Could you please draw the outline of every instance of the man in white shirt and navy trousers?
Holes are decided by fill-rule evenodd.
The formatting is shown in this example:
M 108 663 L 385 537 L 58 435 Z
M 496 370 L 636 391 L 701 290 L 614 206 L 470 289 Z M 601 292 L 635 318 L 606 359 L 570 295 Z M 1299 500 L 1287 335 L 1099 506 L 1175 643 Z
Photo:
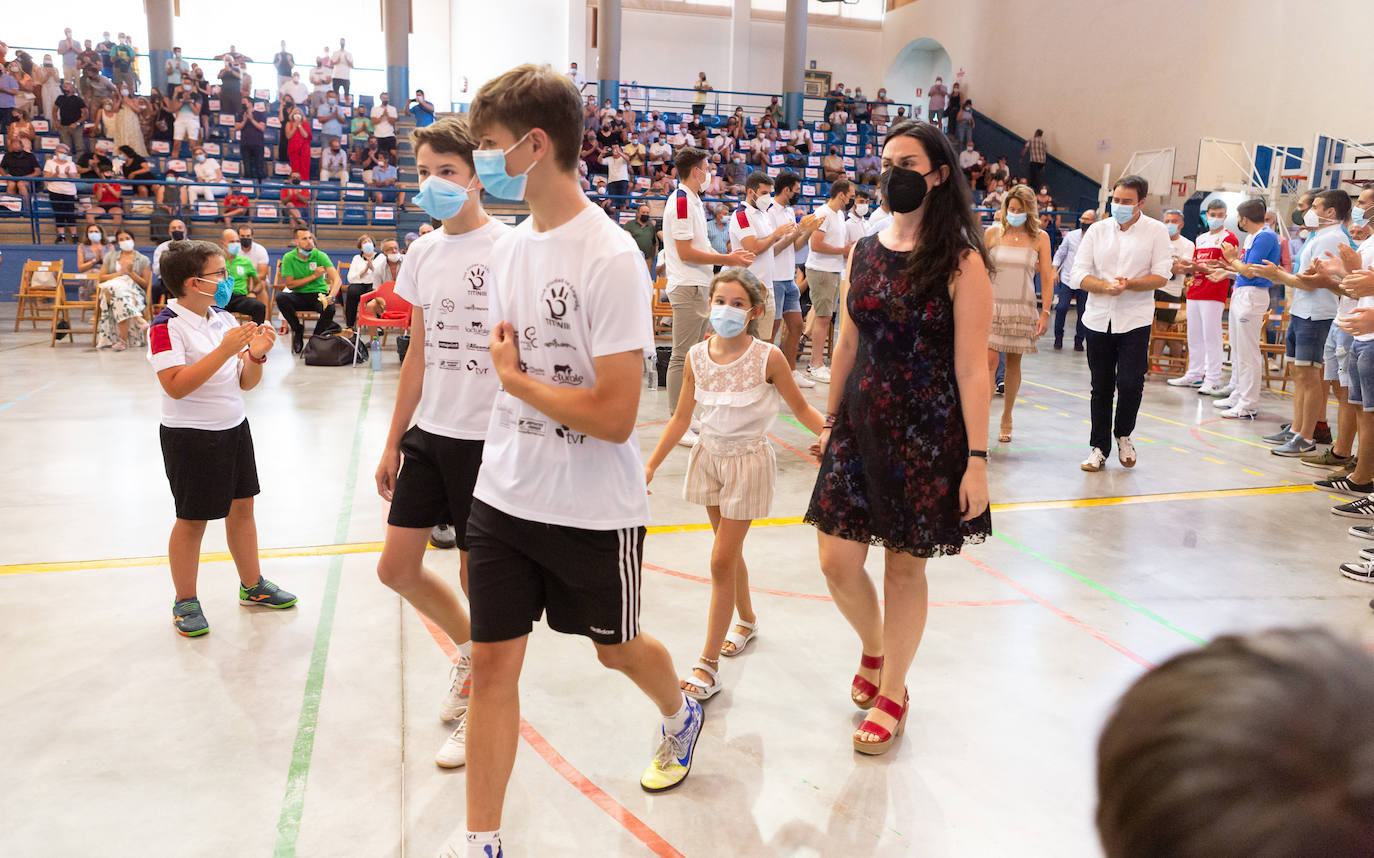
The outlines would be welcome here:
M 1089 292 L 1083 322 L 1086 332 L 1087 357 L 1091 374 L 1091 453 L 1081 465 L 1082 471 L 1102 471 L 1115 436 L 1121 464 L 1128 469 L 1136 464 L 1136 452 L 1130 438 L 1136 422 L 1148 366 L 1148 346 L 1154 311 L 1154 291 L 1164 285 L 1172 274 L 1172 258 L 1169 235 L 1163 223 L 1143 214 L 1142 207 L 1149 188 L 1145 179 L 1131 174 L 1118 180 L 1112 189 L 1111 218 L 1105 218 L 1086 230 L 1068 282 L 1069 287 Z M 1115 422 L 1113 418 L 1113 393 L 1117 395 Z

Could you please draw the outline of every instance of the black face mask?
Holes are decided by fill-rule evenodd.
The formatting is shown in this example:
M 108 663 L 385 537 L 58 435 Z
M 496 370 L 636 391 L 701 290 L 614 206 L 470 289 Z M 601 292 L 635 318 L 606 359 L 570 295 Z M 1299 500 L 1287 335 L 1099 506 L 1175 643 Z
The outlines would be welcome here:
M 894 166 L 884 170 L 880 178 L 880 188 L 889 210 L 895 213 L 909 213 L 918 209 L 922 204 L 928 192 L 925 176 L 929 175 L 912 170 Z
M 170 234 L 172 239 L 178 241 L 185 240 L 186 234 L 184 230 L 172 230 Z
M 241 237 L 240 242 L 243 249 L 246 250 L 251 248 L 253 243 L 253 238 L 245 238 Z
M 1295 209 L 1290 216 L 1293 224 L 1300 227 L 1304 225 L 1304 212 Z

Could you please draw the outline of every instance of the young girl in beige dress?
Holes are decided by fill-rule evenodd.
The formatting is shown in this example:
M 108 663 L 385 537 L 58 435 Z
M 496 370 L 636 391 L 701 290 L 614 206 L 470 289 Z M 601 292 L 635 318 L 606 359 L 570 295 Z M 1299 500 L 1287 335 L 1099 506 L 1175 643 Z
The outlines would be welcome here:
M 985 231 L 985 242 L 995 267 L 992 279 L 994 306 L 988 346 L 988 369 L 994 380 L 1001 354 L 1006 356 L 1004 401 L 998 442 L 1009 443 L 1012 438 L 1012 413 L 1021 382 L 1021 356 L 1037 352 L 1036 340 L 1047 330 L 1052 303 L 1052 255 L 1049 237 L 1040 227 L 1035 192 L 1025 185 L 1017 185 L 1010 190 L 1002 202 L 995 223 Z M 1039 308 L 1035 291 L 1035 276 L 1040 273 Z

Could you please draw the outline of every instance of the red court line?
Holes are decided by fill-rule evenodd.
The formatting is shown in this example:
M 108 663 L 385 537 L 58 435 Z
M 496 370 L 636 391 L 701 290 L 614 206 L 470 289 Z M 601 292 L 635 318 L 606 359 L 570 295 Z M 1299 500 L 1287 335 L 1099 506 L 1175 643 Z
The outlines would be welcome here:
M 1026 600 L 1010 600 L 931 602 L 928 607 L 980 607 L 1021 605 L 1026 604 Z M 802 593 L 751 586 L 750 590 L 754 593 L 813 601 L 833 602 L 832 597 L 826 595 Z M 645 563 L 641 563 L 644 569 L 699 583 L 710 584 L 712 579 Z
M 960 557 L 999 580 L 1007 584 L 1078 628 L 1147 669 L 1153 669 L 1156 665 L 1128 648 L 1029 589 L 984 563 L 961 552 Z
M 682 854 L 631 812 L 592 782 L 552 747 L 544 737 L 522 718 L 520 725 L 520 735 L 554 770 L 582 794 L 644 844 L 659 858 L 686 858 Z M 447 634 L 417 609 L 417 614 L 431 636 L 451 661 L 456 659 L 458 650 Z
M 636 430 L 653 426 L 666 425 L 669 421 L 667 420 L 662 420 L 658 421 L 648 422 L 635 425 Z
M 766 436 L 786 449 L 792 452 L 813 464 L 819 465 L 819 461 L 808 454 L 801 451 L 782 440 L 772 433 L 770 433 Z

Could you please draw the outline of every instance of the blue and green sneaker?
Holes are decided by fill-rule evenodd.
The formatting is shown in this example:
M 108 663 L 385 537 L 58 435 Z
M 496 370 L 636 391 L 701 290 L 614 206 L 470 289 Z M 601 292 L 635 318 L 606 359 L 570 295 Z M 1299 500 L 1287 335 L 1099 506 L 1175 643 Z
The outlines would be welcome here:
M 246 588 L 240 583 L 239 598 L 241 605 L 254 605 L 263 606 L 275 609 L 282 609 L 294 606 L 297 601 L 297 596 L 281 589 L 265 578 L 260 576 L 258 583 L 251 588 Z
M 178 633 L 188 637 L 201 636 L 207 634 L 209 630 L 208 623 L 204 615 L 198 599 L 194 598 L 174 602 L 174 625 Z

